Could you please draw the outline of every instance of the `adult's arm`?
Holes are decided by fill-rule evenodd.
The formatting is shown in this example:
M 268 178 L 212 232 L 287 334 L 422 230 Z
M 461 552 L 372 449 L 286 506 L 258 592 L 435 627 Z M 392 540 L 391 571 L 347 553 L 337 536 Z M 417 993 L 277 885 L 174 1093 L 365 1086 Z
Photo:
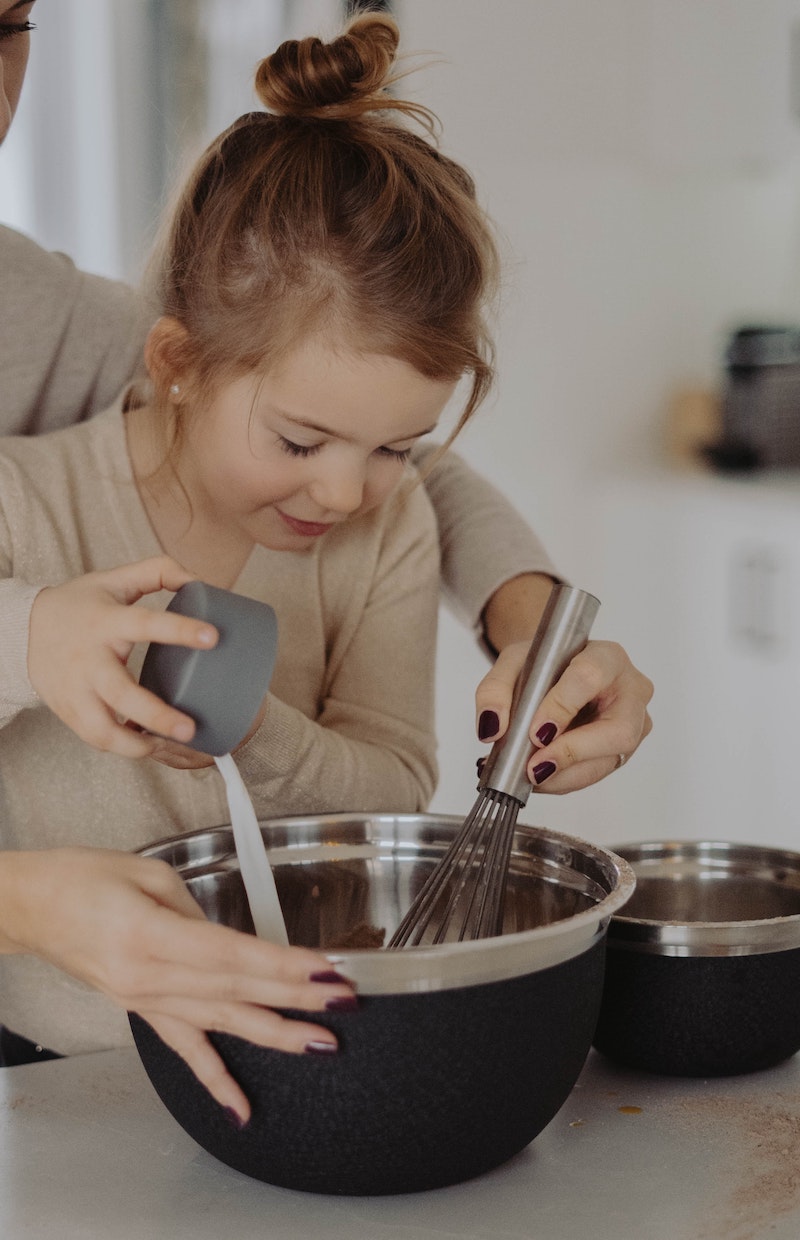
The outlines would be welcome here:
M 0 434 L 36 434 L 80 421 L 106 408 L 139 367 L 146 328 L 136 293 L 125 284 L 80 271 L 66 255 L 47 251 L 17 231 L 0 225 Z
M 337 1045 L 334 1033 L 313 1022 L 313 1014 L 334 1003 L 340 1010 L 357 1005 L 350 985 L 333 972 L 325 956 L 299 947 L 282 947 L 207 921 L 175 870 L 164 863 L 109 850 L 72 847 L 21 852 L 0 852 L 0 955 L 36 956 L 107 996 L 118 1008 L 139 1012 L 180 1055 L 221 1106 L 229 1109 L 239 1127 L 250 1118 L 250 1103 L 203 1031 L 213 1029 L 291 1053 L 335 1052 Z M 311 1013 L 310 1020 L 285 1019 L 279 1011 L 290 1007 Z
M 414 450 L 413 461 L 422 474 L 435 512 L 439 534 L 443 594 L 452 610 L 494 652 L 530 632 L 531 637 L 553 581 L 561 579 L 540 540 L 500 491 L 469 466 L 459 455 L 449 449 L 437 459 L 438 446 L 427 442 Z M 524 574 L 529 579 L 521 588 L 503 589 Z M 531 602 L 539 606 L 538 614 L 530 612 Z

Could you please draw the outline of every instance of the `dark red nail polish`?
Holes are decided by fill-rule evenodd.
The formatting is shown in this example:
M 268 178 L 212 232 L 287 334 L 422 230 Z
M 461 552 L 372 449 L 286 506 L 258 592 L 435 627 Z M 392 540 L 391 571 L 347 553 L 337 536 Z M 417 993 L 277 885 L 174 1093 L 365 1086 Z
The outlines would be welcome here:
M 532 772 L 534 781 L 538 786 L 551 776 L 557 769 L 555 763 L 549 761 L 545 761 L 534 767 Z
M 334 996 L 325 1003 L 325 1009 L 331 1011 L 353 1011 L 358 1009 L 359 1005 L 356 995 L 346 995 L 344 996 Z
M 331 1043 L 319 1041 L 310 1041 L 305 1047 L 305 1052 L 309 1054 L 326 1055 L 336 1053 L 338 1049 L 337 1045 Z
M 313 982 L 336 984 L 350 984 L 347 978 L 332 970 L 317 972 L 311 974 L 309 980 Z
M 496 712 L 489 710 L 484 710 L 479 717 L 478 726 L 478 736 L 480 740 L 487 740 L 496 734 L 499 728 L 499 717 Z
M 223 1109 L 223 1113 L 228 1121 L 237 1131 L 241 1131 L 246 1127 L 247 1123 L 234 1108 L 228 1106 Z
M 536 736 L 542 747 L 549 745 L 554 739 L 558 731 L 556 723 L 551 722 L 547 722 L 538 729 Z

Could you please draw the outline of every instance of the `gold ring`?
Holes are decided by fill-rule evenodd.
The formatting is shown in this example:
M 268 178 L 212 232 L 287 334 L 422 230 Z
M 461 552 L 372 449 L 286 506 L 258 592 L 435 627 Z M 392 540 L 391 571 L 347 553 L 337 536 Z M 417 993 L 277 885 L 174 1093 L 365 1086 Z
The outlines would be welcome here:
M 623 753 L 619 753 L 617 757 L 615 765 L 613 769 L 618 770 L 625 764 L 628 759 L 628 755 Z

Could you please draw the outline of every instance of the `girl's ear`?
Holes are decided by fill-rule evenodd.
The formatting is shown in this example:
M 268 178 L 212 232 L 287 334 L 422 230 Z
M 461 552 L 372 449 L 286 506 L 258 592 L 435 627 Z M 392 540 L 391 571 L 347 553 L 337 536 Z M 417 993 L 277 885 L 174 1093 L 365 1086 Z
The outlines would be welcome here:
M 176 318 L 161 316 L 149 331 L 144 350 L 145 363 L 156 393 L 160 399 L 176 402 L 175 397 L 185 394 L 190 376 L 189 336 L 185 327 Z

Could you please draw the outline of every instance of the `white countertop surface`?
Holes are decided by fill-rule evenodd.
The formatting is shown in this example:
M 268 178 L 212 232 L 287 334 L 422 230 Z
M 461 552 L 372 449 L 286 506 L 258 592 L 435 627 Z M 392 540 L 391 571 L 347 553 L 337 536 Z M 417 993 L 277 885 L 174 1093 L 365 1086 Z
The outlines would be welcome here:
M 0 1071 L 0 1237 L 7 1240 L 281 1240 L 544 1240 L 797 1240 L 800 1235 L 800 1056 L 769 1072 L 710 1081 L 665 1079 L 616 1069 L 593 1051 L 563 1110 L 523 1153 L 493 1173 L 459 1186 L 421 1194 L 366 1198 L 319 1196 L 275 1188 L 246 1177 L 217 1162 L 184 1133 L 156 1097 L 133 1050 L 117 1050 Z

